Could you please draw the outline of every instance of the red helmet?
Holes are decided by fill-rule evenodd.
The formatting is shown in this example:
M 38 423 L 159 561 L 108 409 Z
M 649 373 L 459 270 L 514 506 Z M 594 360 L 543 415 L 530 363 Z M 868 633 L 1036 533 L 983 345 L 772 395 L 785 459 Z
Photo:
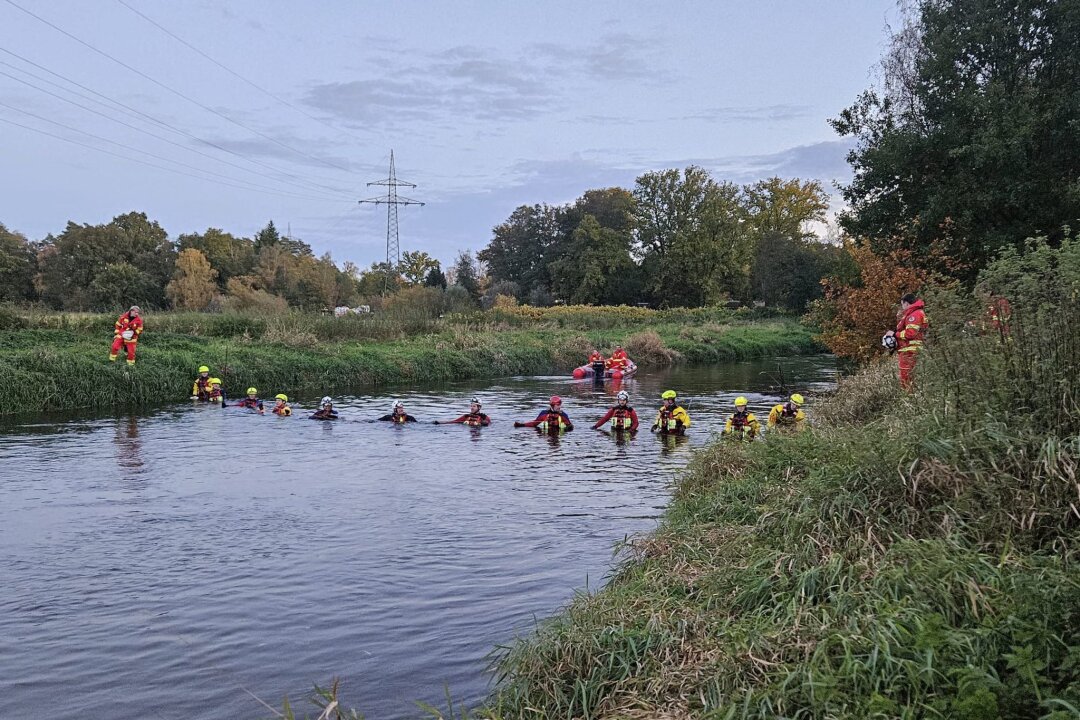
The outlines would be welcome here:
M 555 395 L 550 398 L 549 403 L 549 404 L 553 405 L 562 403 L 562 400 L 560 396 Z

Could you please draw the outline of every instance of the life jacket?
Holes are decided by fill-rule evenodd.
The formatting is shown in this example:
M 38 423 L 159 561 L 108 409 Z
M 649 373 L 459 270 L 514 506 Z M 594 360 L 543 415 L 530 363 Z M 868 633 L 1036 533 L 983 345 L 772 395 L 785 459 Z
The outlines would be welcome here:
M 469 413 L 463 424 L 470 426 L 482 426 L 484 421 L 489 419 L 484 413 Z
M 749 418 L 749 412 L 743 412 L 741 413 L 737 412 L 732 415 L 732 427 L 736 432 L 740 432 L 745 428 L 750 427 Z
M 291 407 L 287 404 L 279 407 L 276 405 L 273 409 L 273 413 L 282 416 L 291 416 L 292 412 Z
M 628 364 L 628 358 L 625 351 L 615 351 L 612 355 L 607 362 L 609 368 L 625 368 Z
M 224 398 L 224 392 L 220 387 L 216 389 L 210 388 L 208 395 L 208 400 L 211 402 L 221 402 Z
M 601 353 L 597 352 L 593 352 L 589 357 L 588 361 L 590 365 L 591 364 L 604 363 L 604 357 Z
M 259 399 L 255 398 L 244 397 L 237 404 L 238 407 L 242 407 L 250 409 L 256 409 L 262 405 L 262 403 Z
M 898 352 L 913 353 L 921 350 L 928 330 L 929 320 L 925 313 L 923 300 L 918 299 L 904 312 L 898 321 L 896 331 L 896 336 L 898 343 Z
M 679 419 L 675 417 L 675 411 L 680 408 L 678 404 L 669 409 L 665 405 L 660 409 L 659 414 L 660 419 L 659 428 L 662 433 L 675 433 L 680 430 Z
M 209 386 L 209 377 L 197 376 L 194 384 L 196 388 L 196 394 L 199 400 L 204 402 L 208 400 L 210 395 Z
M 408 415 L 405 413 L 398 414 L 396 413 L 392 413 L 391 422 L 398 424 L 405 424 L 408 420 Z
M 784 403 L 779 417 L 779 423 L 787 425 L 791 425 L 797 423 L 797 415 L 800 410 L 789 403 Z
M 618 406 L 614 409 L 614 413 L 610 421 L 611 427 L 615 430 L 625 430 L 630 428 L 633 421 L 632 416 L 633 408 Z
M 123 332 L 130 330 L 134 333 L 133 337 L 129 340 L 125 340 L 125 342 L 136 342 L 143 328 L 143 323 L 141 316 L 131 317 L 129 313 L 125 312 L 119 317 L 114 326 L 116 335 L 122 335 Z
M 566 422 L 561 413 L 548 411 L 545 416 L 544 420 L 535 427 L 542 431 L 555 431 L 564 429 L 566 426 Z

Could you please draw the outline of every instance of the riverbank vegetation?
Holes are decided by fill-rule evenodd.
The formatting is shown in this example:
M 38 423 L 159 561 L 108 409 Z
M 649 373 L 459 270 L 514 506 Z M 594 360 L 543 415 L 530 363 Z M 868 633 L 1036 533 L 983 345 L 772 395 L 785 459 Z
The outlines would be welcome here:
M 415 302 L 391 304 L 383 312 L 337 318 L 296 312 L 266 316 L 247 313 L 154 313 L 147 316 L 147 330 L 139 344 L 137 365 L 112 365 L 106 362 L 113 315 L 29 312 L 6 309 L 0 315 L 0 357 L 10 381 L 5 408 L 10 412 L 137 406 L 182 400 L 188 396 L 197 366 L 205 364 L 224 380 L 226 392 L 234 395 L 249 386 L 258 387 L 267 397 L 279 392 L 320 395 L 409 382 L 434 382 L 566 371 L 582 364 L 593 346 L 607 351 L 620 342 L 642 366 L 655 367 L 680 362 L 713 362 L 771 355 L 805 354 L 821 350 L 810 329 L 791 318 L 756 318 L 752 312 L 589 307 L 442 313 L 441 291 L 417 288 L 409 293 Z
M 699 454 L 678 484 L 662 525 L 655 534 L 627 542 L 625 559 L 602 591 L 579 595 L 564 612 L 503 651 L 497 663 L 499 683 L 486 714 L 506 718 L 582 717 L 603 718 L 947 717 L 952 718 L 1075 718 L 1080 707 L 1080 405 L 1080 245 L 1068 243 L 1058 250 L 1039 242 L 1023 255 L 1009 253 L 980 274 L 1014 298 L 1008 334 L 983 323 L 983 305 L 968 293 L 936 291 L 935 343 L 920 363 L 915 394 L 898 392 L 892 362 L 872 363 L 812 410 L 813 430 L 752 444 L 720 443 Z

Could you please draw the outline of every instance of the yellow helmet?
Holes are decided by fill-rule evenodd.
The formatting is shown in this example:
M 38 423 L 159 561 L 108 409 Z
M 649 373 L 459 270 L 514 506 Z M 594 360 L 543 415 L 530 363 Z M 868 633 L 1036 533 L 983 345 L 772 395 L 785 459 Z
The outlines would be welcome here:
M 207 373 L 209 372 L 209 368 L 207 366 L 203 365 L 204 366 L 199 366 L 198 371 L 200 373 Z
M 288 402 L 288 396 L 282 393 L 280 393 L 275 396 L 275 399 Z
M 672 399 L 676 398 L 677 394 L 674 390 L 666 390 L 661 394 L 662 399 Z
M 257 394 L 257 389 L 253 387 L 249 387 L 246 392 L 249 395 Z
M 222 383 L 221 379 L 217 378 L 210 378 L 209 381 L 210 384 L 218 384 L 218 385 L 222 384 Z
M 804 397 L 800 394 L 796 393 L 791 395 L 790 399 L 793 404 L 797 405 L 801 405 L 805 403 Z
M 746 398 L 742 396 L 740 396 L 735 399 L 734 404 L 737 407 L 745 406 L 749 403 Z

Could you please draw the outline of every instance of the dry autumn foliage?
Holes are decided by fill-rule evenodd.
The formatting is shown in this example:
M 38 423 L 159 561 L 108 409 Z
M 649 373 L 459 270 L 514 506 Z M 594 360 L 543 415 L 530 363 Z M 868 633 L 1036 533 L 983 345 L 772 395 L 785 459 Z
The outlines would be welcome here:
M 834 278 L 822 279 L 825 298 L 814 302 L 808 317 L 821 328 L 820 338 L 836 355 L 866 361 L 881 352 L 880 339 L 885 330 L 895 327 L 900 297 L 908 292 L 918 292 L 927 282 L 931 273 L 914 267 L 909 252 L 905 250 L 895 250 L 883 255 L 874 253 L 867 241 L 848 240 L 844 245 L 859 270 L 858 284 L 848 285 Z

